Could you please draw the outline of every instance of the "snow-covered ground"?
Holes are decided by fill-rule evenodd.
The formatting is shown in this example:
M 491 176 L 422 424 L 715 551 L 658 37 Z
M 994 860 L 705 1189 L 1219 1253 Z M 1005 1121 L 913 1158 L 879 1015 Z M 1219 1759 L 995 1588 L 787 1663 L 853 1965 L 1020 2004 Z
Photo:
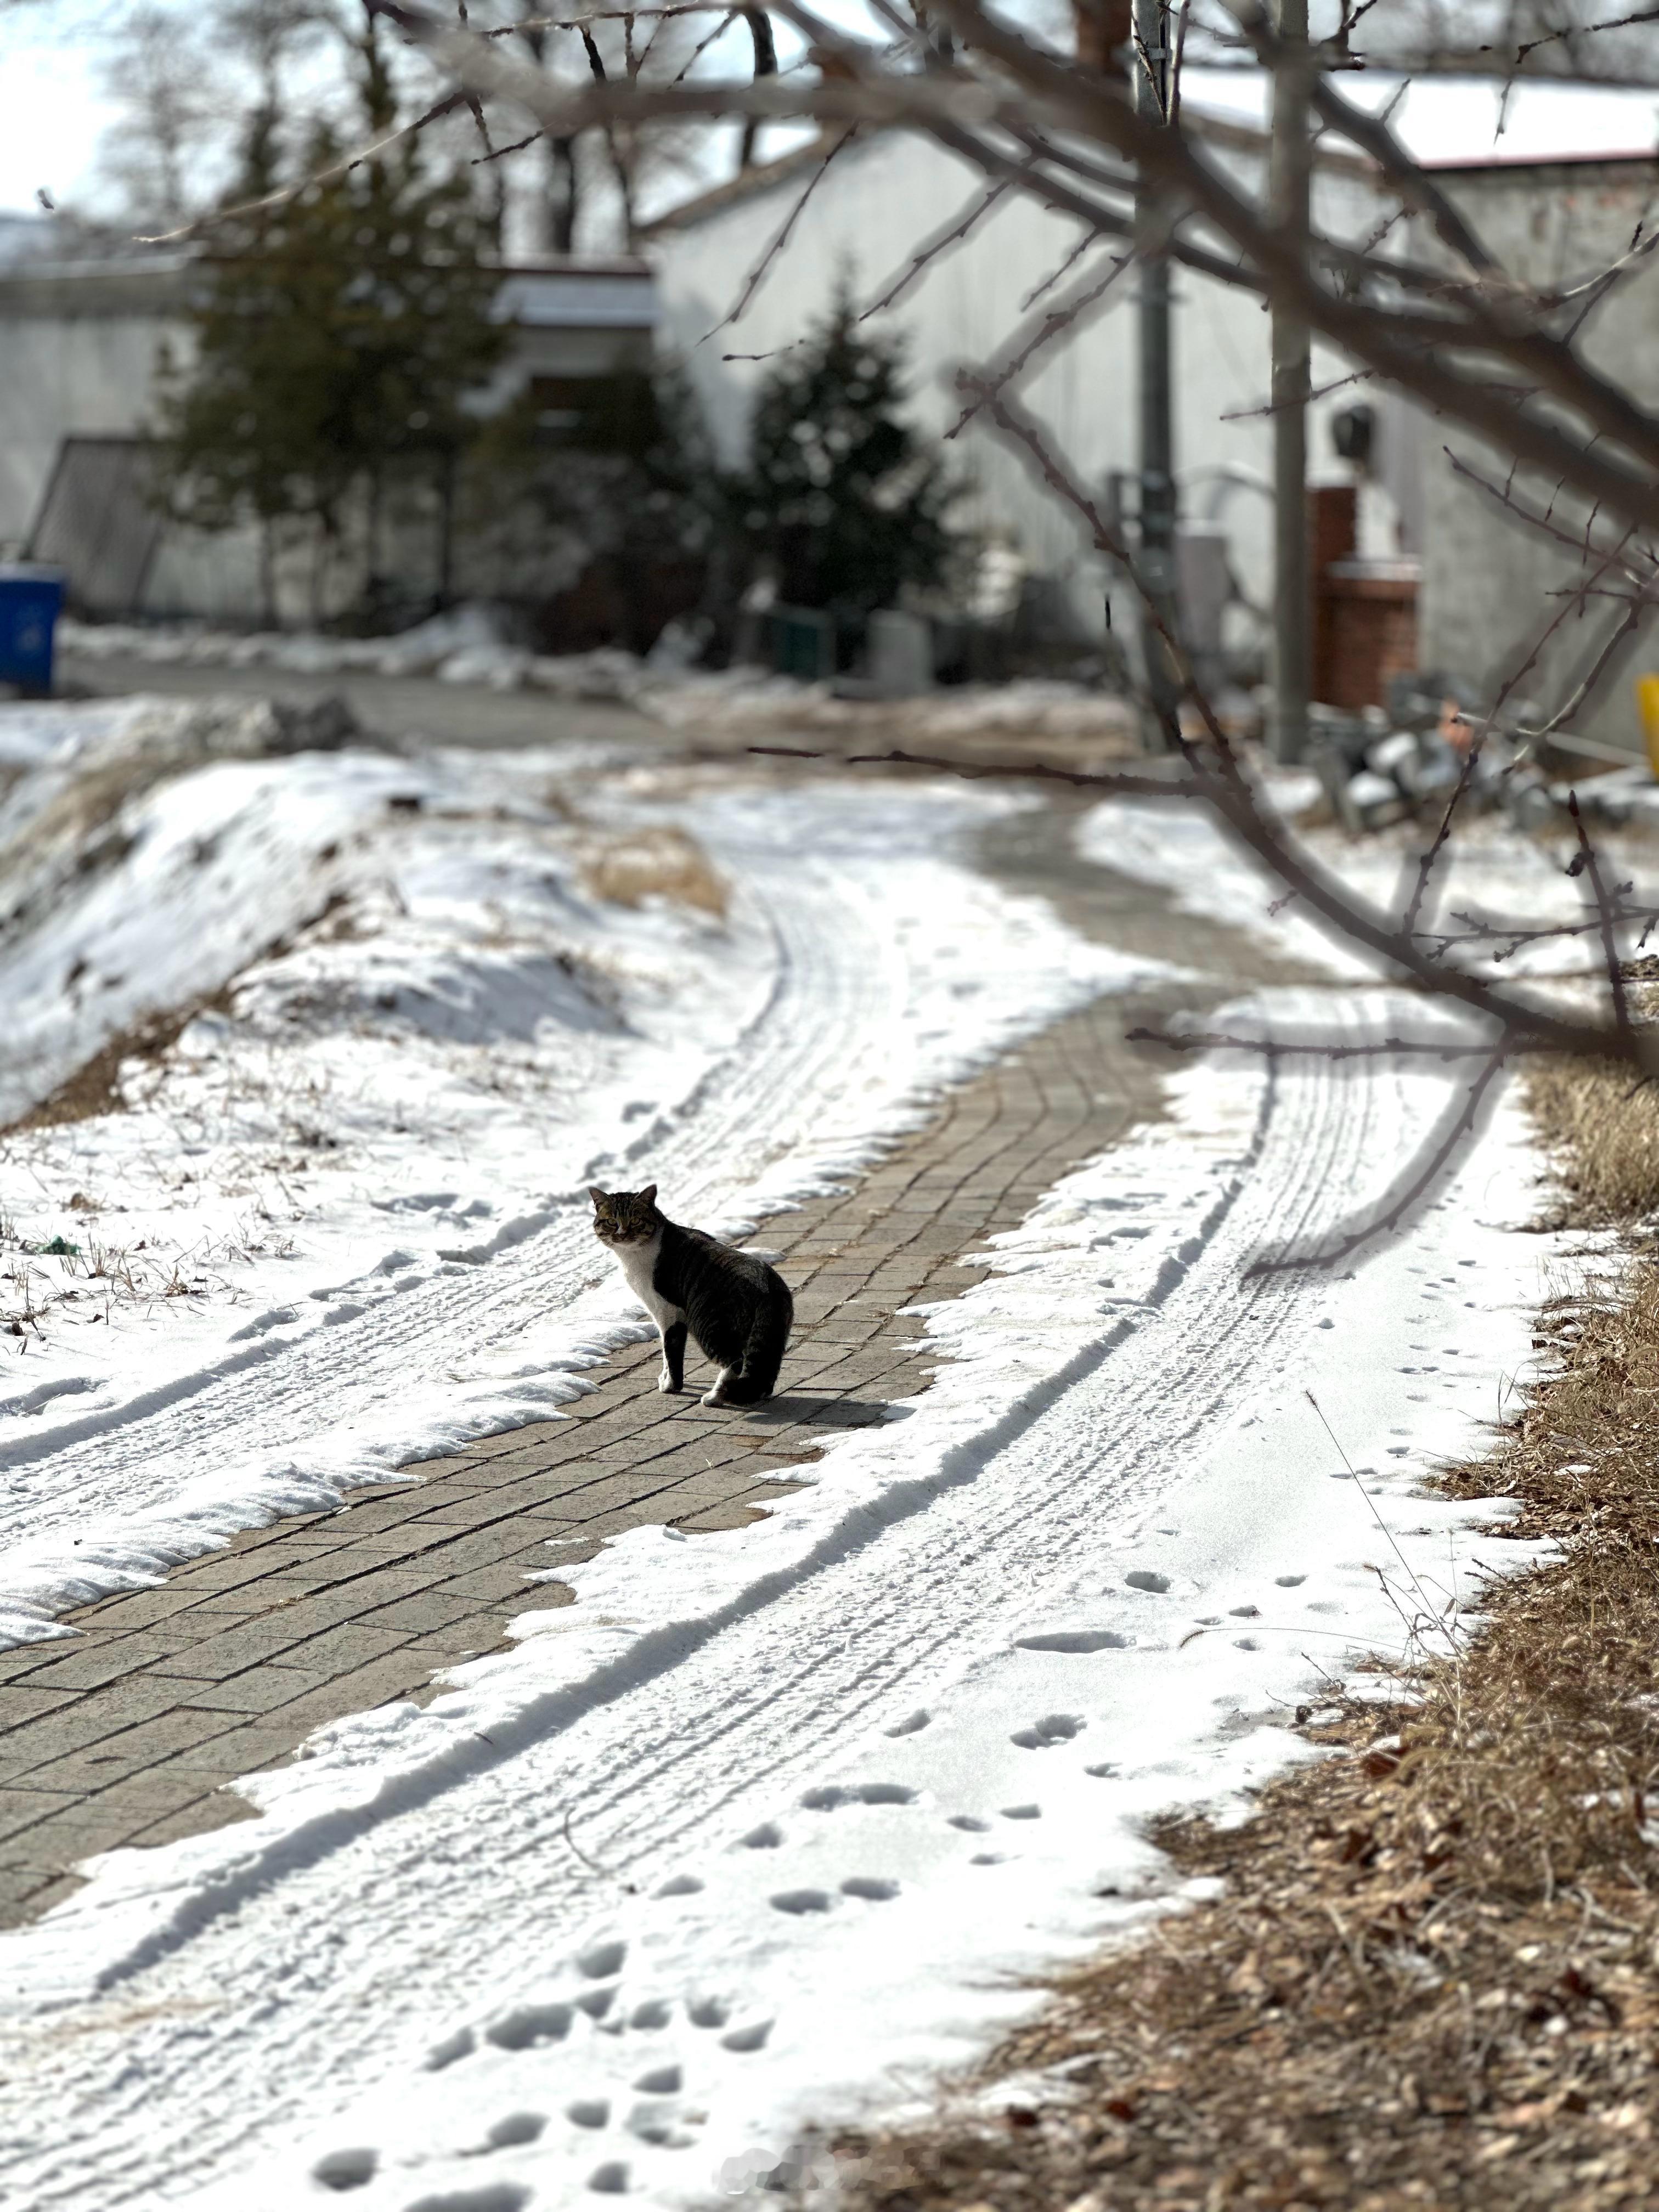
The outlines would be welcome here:
M 1340 1278 L 1244 1271 L 1363 1208 L 1444 1103 L 1443 1074 L 1394 1062 L 1247 1060 L 1182 1066 L 1169 1078 L 1170 1115 L 1067 1177 L 1003 1243 L 997 1272 L 928 1316 L 938 1379 L 885 1426 L 845 1434 L 765 1522 L 706 1540 L 641 1528 L 573 1571 L 576 1605 L 524 1615 L 511 1650 L 452 1670 L 431 1705 L 388 1707 L 320 1731 L 297 1764 L 243 1784 L 262 1817 L 160 1850 L 113 1853 L 45 1921 L 0 1940 L 0 2183 L 32 2207 L 190 2203 L 275 2212 L 344 2192 L 367 2212 L 520 2212 L 622 2193 L 666 2207 L 732 2198 L 787 2158 L 804 2124 L 897 2104 L 1034 1999 L 1016 1980 L 1171 1902 L 1139 1822 L 1171 1803 L 1227 1805 L 1299 1747 L 1272 1723 L 1355 1660 L 1479 1596 L 1479 1534 L 1414 1487 L 1434 1457 L 1473 1445 L 1522 1365 L 1553 1246 L 1527 1233 L 1536 1166 L 1509 1103 L 1409 1231 Z M 183 860 L 141 879 L 151 940 L 195 948 L 204 994 L 238 982 L 161 1060 L 122 1074 L 131 1110 L 9 1139 L 7 1195 L 30 1243 L 130 1204 L 126 1226 L 179 1242 L 240 1205 L 256 1227 L 204 1295 L 46 1321 L 14 1364 L 76 1389 L 13 1413 L 0 1437 L 16 1540 L 0 1569 L 17 1634 L 41 1633 L 73 1595 L 145 1577 L 230 1527 L 321 1498 L 412 1452 L 556 1407 L 602 1346 L 638 1328 L 592 1260 L 581 1186 L 649 1173 L 692 1218 L 734 1225 L 851 1169 L 944 1084 L 1068 1005 L 1147 971 L 972 872 L 966 834 L 1008 799 L 970 789 L 676 789 L 673 772 L 568 772 L 568 757 L 398 762 L 348 753 L 237 766 L 204 768 L 146 789 L 119 871 L 197 841 L 240 852 L 264 819 L 290 825 L 266 896 L 276 942 L 210 975 L 211 915 Z M 602 862 L 672 829 L 697 841 L 730 888 L 729 913 L 601 899 Z M 1341 973 L 1327 989 L 1257 994 L 1223 1023 L 1380 1036 L 1403 1016 L 1400 996 Z M 0 940 L 0 963 L 67 954 L 96 876 Z M 1148 873 L 1186 874 L 1188 861 L 1147 809 L 1115 823 Z M 281 903 L 309 862 L 336 876 L 303 926 Z M 1262 926 L 1261 895 L 1233 876 L 1234 920 Z

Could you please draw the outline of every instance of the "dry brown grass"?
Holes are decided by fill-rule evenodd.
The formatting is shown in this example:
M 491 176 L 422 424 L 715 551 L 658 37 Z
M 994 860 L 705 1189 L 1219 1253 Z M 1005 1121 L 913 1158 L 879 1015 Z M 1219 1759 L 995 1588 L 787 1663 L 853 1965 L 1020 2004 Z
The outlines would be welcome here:
M 1514 1534 L 1553 1538 L 1556 1559 L 1491 1586 L 1480 1638 L 1458 1657 L 1425 1661 L 1392 1713 L 1356 1704 L 1310 1736 L 1339 1754 L 1271 1785 L 1248 1826 L 1223 1832 L 1200 1820 L 1170 1823 L 1158 1837 L 1182 1874 L 1222 1876 L 1223 1893 L 1057 1983 L 1053 2002 L 924 2127 L 838 2142 L 844 2212 L 1213 2212 L 1224 2207 L 1487 2212 L 1495 2205 L 1592 2211 L 1654 2203 L 1659 2103 L 1659 1267 L 1640 1258 L 1601 1302 L 1558 1304 L 1538 1325 L 1555 1359 L 1491 1456 L 1448 1474 L 1453 1495 L 1518 1497 Z M 1547 1140 L 1579 1176 L 1569 1205 L 1620 1219 L 1654 1202 L 1650 1128 L 1627 1113 L 1629 1086 L 1547 1068 L 1533 1079 L 1533 1101 Z M 1071 2095 L 995 2110 L 998 2080 L 1067 2062 Z
M 661 824 L 594 843 L 582 854 L 581 874 L 586 889 L 595 897 L 634 908 L 653 896 L 724 921 L 729 903 L 729 887 L 696 840 L 678 826 Z
M 1625 1224 L 1659 1209 L 1659 1092 L 1651 1085 L 1639 1087 L 1628 1067 L 1548 1060 L 1528 1067 L 1525 1079 L 1528 1103 L 1548 1145 L 1561 1195 L 1559 1218 L 1571 1225 Z

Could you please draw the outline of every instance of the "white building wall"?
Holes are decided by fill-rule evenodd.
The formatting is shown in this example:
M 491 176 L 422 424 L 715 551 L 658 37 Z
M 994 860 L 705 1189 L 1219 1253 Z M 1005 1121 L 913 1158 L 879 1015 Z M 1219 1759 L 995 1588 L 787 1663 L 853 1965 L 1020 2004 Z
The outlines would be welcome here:
M 149 412 L 158 356 L 164 339 L 178 349 L 180 326 L 165 315 L 0 315 L 0 546 L 15 550 L 31 526 L 67 428 L 82 435 L 131 435 L 144 428 Z
M 1571 546 L 1527 526 L 1451 465 L 1442 447 L 1500 485 L 1508 475 L 1508 459 L 1456 424 L 1435 423 L 1424 475 L 1424 577 L 1419 658 L 1424 666 L 1463 676 L 1489 696 L 1518 677 L 1509 711 L 1526 706 L 1553 714 L 1576 689 L 1624 609 L 1595 598 L 1573 606 L 1530 668 L 1524 665 L 1583 569 Z M 1510 272 L 1543 287 L 1607 268 L 1626 253 L 1651 204 L 1652 162 L 1627 161 L 1520 169 L 1498 167 L 1442 177 L 1485 241 Z M 1659 267 L 1649 260 L 1592 315 L 1584 332 L 1584 349 L 1591 362 L 1650 410 L 1659 409 Z M 1643 743 L 1633 677 L 1659 668 L 1659 625 L 1650 617 L 1571 726 L 1581 735 L 1636 750 Z M 1583 522 L 1583 505 L 1561 496 L 1554 484 L 1522 476 L 1516 489 L 1570 537 Z M 1436 250 L 1426 234 L 1414 242 L 1425 258 Z
M 740 321 L 719 328 L 807 183 L 807 171 L 658 234 L 653 251 L 661 295 L 660 348 L 684 358 L 726 458 L 741 458 L 750 410 L 769 361 L 823 314 L 839 270 L 850 270 L 858 298 L 878 298 L 924 240 L 962 213 L 985 186 L 971 164 L 921 137 L 893 132 L 842 151 L 820 182 Z M 991 362 L 1030 312 L 1041 313 L 1090 270 L 1103 273 L 1113 248 L 1108 240 L 1091 251 L 1035 311 L 1022 312 L 1021 301 L 1073 251 L 1079 227 L 1012 192 L 963 244 L 942 257 L 882 321 L 907 336 L 917 423 L 939 436 L 957 420 L 956 369 Z M 1272 428 L 1261 409 L 1268 392 L 1267 318 L 1252 295 L 1179 269 L 1176 274 L 1176 441 L 1184 512 L 1201 519 L 1218 494 L 1218 471 L 1232 470 L 1270 483 Z M 1059 345 L 1015 390 L 1091 495 L 1103 496 L 1109 471 L 1136 469 L 1139 405 L 1133 272 L 1085 332 Z M 955 512 L 958 526 L 1013 528 L 1032 569 L 1064 579 L 1080 624 L 1098 629 L 1107 573 L 1079 523 L 979 420 L 947 449 L 973 489 Z M 1271 596 L 1271 511 L 1266 496 L 1237 490 L 1224 500 L 1236 569 L 1249 597 L 1264 605 Z M 1322 417 L 1355 396 L 1350 391 L 1318 404 L 1310 440 L 1317 477 L 1346 480 L 1324 434 Z M 1364 229 L 1370 203 L 1363 187 L 1339 180 L 1321 189 L 1351 204 L 1352 229 Z M 1341 374 L 1334 356 L 1316 349 L 1315 384 Z

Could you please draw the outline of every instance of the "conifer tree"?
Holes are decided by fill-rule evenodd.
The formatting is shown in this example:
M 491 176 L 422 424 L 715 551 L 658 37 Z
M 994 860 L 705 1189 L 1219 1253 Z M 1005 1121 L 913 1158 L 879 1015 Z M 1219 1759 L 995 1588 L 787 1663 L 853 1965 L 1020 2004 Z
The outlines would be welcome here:
M 501 358 L 509 334 L 489 313 L 499 279 L 483 257 L 493 241 L 465 172 L 433 173 L 418 133 L 378 157 L 279 204 L 230 220 L 219 228 L 191 318 L 192 359 L 164 372 L 161 420 L 173 513 L 207 528 L 308 518 L 337 542 L 354 499 L 365 501 L 371 526 L 390 482 L 424 481 L 446 505 L 457 463 L 477 430 L 467 402 Z M 354 46 L 361 116 L 369 135 L 389 127 L 394 102 L 372 17 Z M 263 106 L 253 118 L 233 204 L 257 198 L 279 181 L 281 153 L 274 118 Z M 295 152 L 301 174 L 324 168 L 337 149 L 324 131 Z
M 762 386 L 752 421 L 750 470 L 742 489 L 745 528 L 754 553 L 775 574 L 779 598 L 792 605 L 861 613 L 894 603 L 902 585 L 928 585 L 939 578 L 950 550 L 944 514 L 959 489 L 949 482 L 941 454 L 905 422 L 902 337 L 859 325 L 849 289 L 844 281 L 825 319 L 812 329 L 805 345 L 775 368 Z

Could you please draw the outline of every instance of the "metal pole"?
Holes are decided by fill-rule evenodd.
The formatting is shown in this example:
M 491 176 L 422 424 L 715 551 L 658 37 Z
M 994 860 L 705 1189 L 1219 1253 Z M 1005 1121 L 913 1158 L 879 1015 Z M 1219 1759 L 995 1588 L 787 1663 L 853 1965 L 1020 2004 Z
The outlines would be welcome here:
M 1167 226 L 1163 198 L 1155 185 L 1142 179 L 1136 195 L 1136 245 L 1140 254 L 1139 311 L 1139 562 L 1151 595 L 1173 635 L 1177 621 L 1175 559 L 1176 505 L 1174 471 L 1170 264 L 1162 249 Z M 1169 119 L 1172 69 L 1172 14 L 1168 0 L 1135 0 L 1133 78 L 1137 111 L 1161 123 Z M 1142 612 L 1143 671 L 1151 706 L 1146 739 L 1149 750 L 1168 746 L 1181 688 L 1168 652 Z
M 1276 299 L 1271 307 L 1271 394 L 1274 441 L 1275 573 L 1273 670 L 1274 704 L 1268 735 L 1271 756 L 1280 763 L 1297 763 L 1307 750 L 1311 680 L 1311 602 L 1306 497 L 1306 423 L 1310 387 L 1310 335 L 1307 324 Z M 1275 71 L 1269 178 L 1269 203 L 1273 222 L 1281 234 L 1306 243 L 1310 227 L 1311 144 L 1309 125 L 1308 0 L 1278 0 L 1277 28 L 1285 52 Z

